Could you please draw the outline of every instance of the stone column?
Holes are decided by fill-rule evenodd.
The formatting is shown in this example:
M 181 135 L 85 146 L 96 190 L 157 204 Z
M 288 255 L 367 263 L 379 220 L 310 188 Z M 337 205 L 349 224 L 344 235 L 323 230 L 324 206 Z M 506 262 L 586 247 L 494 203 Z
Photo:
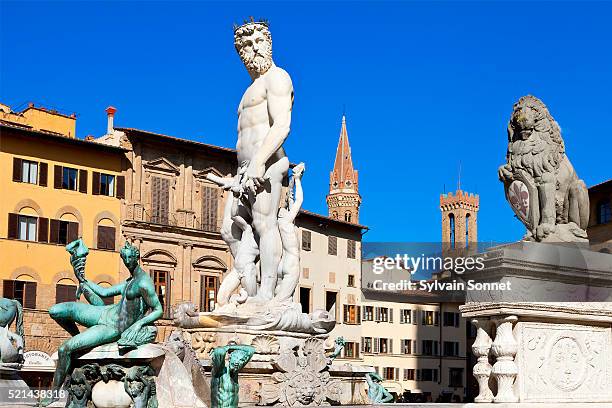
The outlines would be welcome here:
M 519 319 L 515 316 L 507 316 L 507 317 L 494 320 L 496 327 L 496 335 L 491 347 L 493 354 L 497 359 L 492 368 L 492 375 L 496 380 L 498 389 L 497 394 L 494 398 L 494 402 L 517 402 L 518 398 L 514 392 L 513 387 L 518 371 L 518 367 L 514 361 L 514 357 L 518 350 L 518 344 L 513 335 L 513 324 Z
M 492 340 L 488 332 L 491 322 L 489 319 L 484 318 L 482 319 L 474 319 L 470 321 L 477 328 L 477 333 L 476 338 L 472 347 L 472 352 L 477 359 L 477 362 L 473 368 L 473 376 L 477 379 L 479 387 L 479 393 L 474 401 L 478 403 L 488 403 L 493 401 L 493 394 L 489 386 L 489 380 L 491 375 L 492 367 L 489 362 L 489 353 L 491 348 Z

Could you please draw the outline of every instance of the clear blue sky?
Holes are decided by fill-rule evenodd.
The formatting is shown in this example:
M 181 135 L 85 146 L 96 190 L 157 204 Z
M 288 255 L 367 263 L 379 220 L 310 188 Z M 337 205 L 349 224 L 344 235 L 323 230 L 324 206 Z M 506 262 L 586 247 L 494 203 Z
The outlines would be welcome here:
M 354 161 L 359 171 L 363 203 L 360 221 L 372 228 L 364 238 L 369 241 L 439 241 L 440 235 L 439 193 L 456 188 L 459 159 L 462 163 L 462 187 L 480 194 L 479 235 L 482 240 L 511 240 L 520 238 L 524 230 L 507 205 L 495 171 L 504 160 L 506 148 L 506 124 L 513 102 L 529 92 L 543 99 L 563 129 L 567 150 L 576 170 L 589 186 L 612 177 L 612 103 L 611 3 L 530 2 L 307 2 L 230 3 L 196 2 L 0 2 L 0 100 L 15 107 L 30 100 L 78 114 L 77 134 L 104 134 L 106 105 L 118 107 L 116 125 L 139 128 L 228 147 L 235 146 L 236 106 L 250 80 L 233 48 L 232 24 L 250 15 L 270 19 L 276 64 L 286 69 L 294 79 L 295 99 L 292 130 L 286 145 L 292 162 L 306 161 L 306 209 L 326 213 L 325 199 L 344 105 Z

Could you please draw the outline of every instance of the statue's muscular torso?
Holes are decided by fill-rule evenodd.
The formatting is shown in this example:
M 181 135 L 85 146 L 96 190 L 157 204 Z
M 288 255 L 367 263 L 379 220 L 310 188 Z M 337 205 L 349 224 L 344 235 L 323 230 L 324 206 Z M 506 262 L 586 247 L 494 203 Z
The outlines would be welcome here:
M 264 74 L 254 80 L 244 93 L 238 108 L 238 138 L 236 147 L 239 163 L 243 161 L 250 161 L 254 158 L 264 142 L 271 127 L 267 94 L 269 90 L 271 80 L 275 77 L 288 75 L 280 68 L 273 66 Z M 277 160 L 286 157 L 282 146 L 273 157 Z

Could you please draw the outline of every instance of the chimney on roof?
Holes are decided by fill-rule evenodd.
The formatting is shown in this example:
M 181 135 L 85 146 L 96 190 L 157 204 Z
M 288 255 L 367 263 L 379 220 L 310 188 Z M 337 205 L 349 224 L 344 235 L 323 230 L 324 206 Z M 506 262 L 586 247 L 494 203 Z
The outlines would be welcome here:
M 112 106 L 108 106 L 105 110 L 107 114 L 107 134 L 112 134 L 114 130 L 114 114 L 116 113 L 117 109 Z

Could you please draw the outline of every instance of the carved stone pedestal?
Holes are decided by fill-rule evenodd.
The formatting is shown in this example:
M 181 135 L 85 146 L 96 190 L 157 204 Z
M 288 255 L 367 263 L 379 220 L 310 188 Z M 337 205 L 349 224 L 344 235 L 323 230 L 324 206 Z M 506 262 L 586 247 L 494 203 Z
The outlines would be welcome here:
M 593 252 L 582 247 L 536 243 L 519 243 L 497 248 L 485 253 L 485 270 L 465 273 L 464 279 L 479 282 L 511 282 L 510 290 L 475 290 L 466 292 L 467 303 L 460 307 L 463 316 L 472 319 L 479 328 L 473 350 L 478 359 L 473 371 L 480 385 L 480 392 L 475 402 L 507 403 L 516 406 L 526 404 L 549 403 L 558 406 L 570 403 L 609 403 L 612 407 L 612 302 L 612 255 Z M 498 388 L 492 399 L 487 387 L 489 372 Z M 489 358 L 493 359 L 494 365 L 489 369 Z
M 374 371 L 372 367 L 334 364 L 327 356 L 332 345 L 325 345 L 329 335 L 312 335 L 301 333 L 278 331 L 263 332 L 256 330 L 219 328 L 182 329 L 182 335 L 189 352 L 193 353 L 209 383 L 211 366 L 208 353 L 212 348 L 234 342 L 255 347 L 256 352 L 248 364 L 239 373 L 240 394 L 239 399 L 241 405 L 318 406 L 332 403 L 346 405 L 368 403 L 365 382 L 365 373 Z
M 126 352 L 121 351 L 115 342 L 97 347 L 75 360 L 75 366 L 68 380 L 66 389 L 68 393 L 68 404 L 70 408 L 88 407 L 91 402 L 98 408 L 121 408 L 157 406 L 161 408 L 198 407 L 205 408 L 204 404 L 198 400 L 188 375 L 182 363 L 173 352 L 159 345 L 147 344 Z

